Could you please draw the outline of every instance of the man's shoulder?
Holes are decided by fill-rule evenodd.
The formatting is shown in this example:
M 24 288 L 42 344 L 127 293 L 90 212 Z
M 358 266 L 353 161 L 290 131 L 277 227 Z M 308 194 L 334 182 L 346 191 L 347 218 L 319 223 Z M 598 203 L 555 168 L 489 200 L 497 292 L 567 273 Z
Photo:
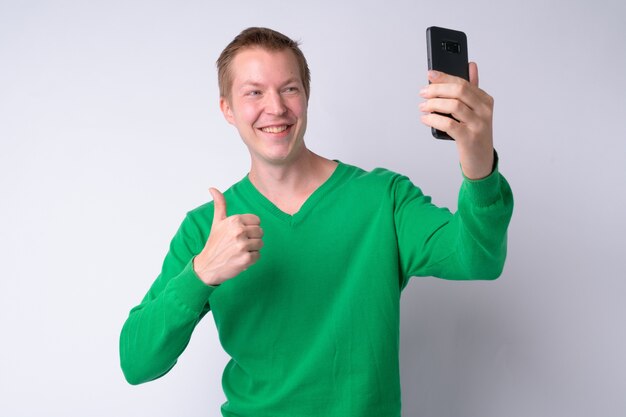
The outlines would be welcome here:
M 345 168 L 350 173 L 349 178 L 359 184 L 378 185 L 388 184 L 397 182 L 400 179 L 406 179 L 407 177 L 399 173 L 384 167 L 377 167 L 370 169 L 363 168 L 353 165 L 344 163 L 339 161 Z

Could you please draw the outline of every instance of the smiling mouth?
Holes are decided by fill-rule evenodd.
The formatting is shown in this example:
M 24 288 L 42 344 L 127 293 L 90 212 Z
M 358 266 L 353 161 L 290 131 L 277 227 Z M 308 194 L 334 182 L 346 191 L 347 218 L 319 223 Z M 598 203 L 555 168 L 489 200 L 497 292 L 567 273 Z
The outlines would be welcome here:
M 284 125 L 280 126 L 271 126 L 260 128 L 260 130 L 266 133 L 279 133 L 283 132 L 289 128 L 291 126 L 287 125 Z

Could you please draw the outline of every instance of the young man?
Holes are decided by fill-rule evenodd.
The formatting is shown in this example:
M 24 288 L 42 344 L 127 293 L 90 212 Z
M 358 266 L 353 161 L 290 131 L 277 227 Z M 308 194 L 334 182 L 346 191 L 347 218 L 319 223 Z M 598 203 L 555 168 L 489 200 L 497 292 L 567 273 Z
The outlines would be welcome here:
M 187 345 L 195 326 L 210 309 L 213 313 L 223 347 L 232 358 L 224 371 L 223 388 L 228 400 L 222 407 L 223 416 L 283 416 L 400 417 L 399 334 L 399 298 L 410 276 L 435 276 L 450 279 L 494 279 L 500 275 L 506 255 L 506 231 L 512 211 L 512 193 L 499 172 L 492 143 L 492 98 L 478 88 L 476 65 L 470 65 L 471 83 L 442 73 L 429 72 L 430 85 L 422 90 L 423 123 L 447 132 L 455 139 L 464 176 L 456 215 L 435 206 L 405 177 L 380 168 L 370 172 L 316 155 L 305 144 L 310 75 L 305 58 L 295 42 L 270 29 L 250 28 L 241 33 L 223 52 L 218 61 L 221 109 L 227 121 L 236 127 L 251 155 L 250 174 L 223 193 L 211 188 L 213 201 L 189 212 L 172 242 L 161 272 L 140 305 L 132 309 L 122 331 L 120 342 L 121 366 L 128 381 L 135 385 L 167 374 Z M 453 113 L 454 120 L 433 113 Z

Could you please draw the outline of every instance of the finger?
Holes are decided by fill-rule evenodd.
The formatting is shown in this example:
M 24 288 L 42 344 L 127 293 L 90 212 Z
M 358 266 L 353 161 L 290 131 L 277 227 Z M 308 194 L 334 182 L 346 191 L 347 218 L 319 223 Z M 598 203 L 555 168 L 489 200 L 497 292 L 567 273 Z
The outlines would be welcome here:
M 226 213 L 226 203 L 225 199 L 223 195 L 220 191 L 215 188 L 210 188 L 210 192 L 213 198 L 214 204 L 214 208 L 213 225 L 218 221 L 225 220 L 227 216 Z
M 420 96 L 427 99 L 439 98 L 448 99 L 455 99 L 460 101 L 466 105 L 470 109 L 481 112 L 486 103 L 489 103 L 489 96 L 481 90 L 465 81 L 464 83 L 460 84 L 453 83 L 439 84 L 431 84 L 420 91 Z
M 447 133 L 449 135 L 456 140 L 459 133 L 459 130 L 462 129 L 462 124 L 455 120 L 449 117 L 432 113 L 421 116 L 421 121 L 428 126 Z
M 479 84 L 479 77 L 477 64 L 474 62 L 470 62 L 469 65 L 469 71 L 470 83 L 478 88 Z
M 427 75 L 430 82 L 434 84 L 447 83 L 452 83 L 461 84 L 468 82 L 464 78 L 456 76 L 451 75 L 440 71 L 433 70 L 429 70 Z
M 257 216 L 253 214 L 243 214 L 238 216 L 242 224 L 248 226 L 258 226 L 260 223 L 260 218 Z
M 470 108 L 461 101 L 453 99 L 445 99 L 435 98 L 419 104 L 419 107 L 421 111 L 429 113 L 433 113 L 433 112 L 446 114 L 450 114 L 457 120 L 462 122 L 470 120 L 472 116 L 472 112 Z
M 245 226 L 245 232 L 248 239 L 259 239 L 263 237 L 264 233 L 262 228 L 258 226 Z
M 245 244 L 245 250 L 249 252 L 258 252 L 263 247 L 264 243 L 262 239 L 248 239 L 246 243 Z
M 260 256 L 260 252 L 258 251 L 249 251 L 245 256 L 244 264 L 243 266 L 243 270 L 245 270 L 249 267 L 254 264 L 259 260 Z
M 264 244 L 263 239 L 245 239 L 247 240 L 238 242 L 236 249 L 237 249 L 238 256 L 242 256 L 249 252 L 256 252 L 260 251 Z

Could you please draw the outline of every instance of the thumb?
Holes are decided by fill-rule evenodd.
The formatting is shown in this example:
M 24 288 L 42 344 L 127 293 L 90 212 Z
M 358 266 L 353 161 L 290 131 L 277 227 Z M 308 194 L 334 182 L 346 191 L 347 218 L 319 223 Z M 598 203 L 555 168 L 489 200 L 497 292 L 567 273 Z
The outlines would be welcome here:
M 209 190 L 213 198 L 214 202 L 214 210 L 213 223 L 226 219 L 226 203 L 225 199 L 223 195 L 220 191 L 215 188 L 210 188 Z
M 469 74 L 470 82 L 471 84 L 476 86 L 477 87 L 479 86 L 479 82 L 478 69 L 477 64 L 474 62 L 470 62 L 469 65 Z

